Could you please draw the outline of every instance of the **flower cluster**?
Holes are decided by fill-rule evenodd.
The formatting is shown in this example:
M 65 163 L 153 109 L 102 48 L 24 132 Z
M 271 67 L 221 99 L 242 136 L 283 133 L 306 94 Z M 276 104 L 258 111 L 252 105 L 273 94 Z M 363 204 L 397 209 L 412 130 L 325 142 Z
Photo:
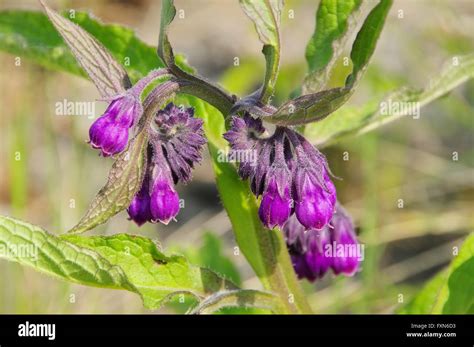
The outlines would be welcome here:
M 260 119 L 255 119 L 247 113 L 243 118 L 233 117 L 231 128 L 224 136 L 230 144 L 232 157 L 239 157 L 239 173 L 242 179 L 249 179 L 252 191 L 257 197 L 261 196 L 259 216 L 263 224 L 270 229 L 278 226 L 283 228 L 295 271 L 299 277 L 313 281 L 322 277 L 330 268 L 336 274 L 353 275 L 359 267 L 361 246 L 357 241 L 352 221 L 349 216 L 337 202 L 335 186 L 331 180 L 328 165 L 325 157 L 301 135 L 291 129 L 284 127 L 276 127 L 274 134 L 269 136 Z M 246 152 L 254 155 L 241 155 Z
M 150 128 L 150 138 L 148 150 L 148 159 L 142 186 L 132 201 L 127 211 L 131 219 L 140 226 L 146 222 L 160 222 L 167 224 L 176 217 L 180 209 L 179 197 L 174 185 L 180 182 L 187 183 L 192 179 L 191 171 L 195 163 L 201 160 L 201 150 L 206 141 L 204 137 L 202 126 L 202 120 L 193 117 L 195 111 L 191 108 L 180 108 L 171 103 L 157 113 Z
M 335 275 L 342 274 L 349 276 L 353 275 L 358 269 L 363 256 L 363 246 L 358 243 L 351 218 L 338 202 L 336 205 L 336 212 L 328 225 L 320 230 L 306 230 L 304 226 L 300 224 L 296 218 L 291 218 L 285 225 L 283 229 L 294 268 L 299 278 L 305 278 L 311 281 L 321 278 L 330 268 Z
M 336 192 L 335 187 L 331 180 L 327 162 L 324 156 L 301 135 L 291 129 L 284 127 L 277 127 L 272 136 L 265 136 L 266 132 L 260 119 L 255 119 L 247 113 L 243 118 L 233 117 L 231 129 L 223 136 L 230 142 L 232 152 L 253 152 L 257 155 L 239 156 L 245 158 L 239 162 L 239 173 L 242 179 L 250 179 L 252 192 L 258 197 L 262 196 L 259 212 L 260 218 L 266 227 L 271 228 L 277 226 L 282 227 L 294 212 L 299 222 L 307 229 L 321 229 L 328 224 L 333 215 L 336 201 Z
M 129 129 L 135 125 L 142 114 L 143 110 L 141 103 L 138 97 L 130 93 L 119 96 L 112 100 L 104 114 L 93 123 L 89 130 L 90 142 L 93 148 L 100 149 L 103 156 L 106 157 L 122 152 L 125 148 L 128 142 L 129 134 Z

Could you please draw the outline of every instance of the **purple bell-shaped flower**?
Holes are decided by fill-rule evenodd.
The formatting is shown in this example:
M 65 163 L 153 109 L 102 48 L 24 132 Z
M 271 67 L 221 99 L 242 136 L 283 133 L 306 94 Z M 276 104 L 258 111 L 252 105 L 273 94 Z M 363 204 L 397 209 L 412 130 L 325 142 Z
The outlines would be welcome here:
M 343 274 L 347 276 L 351 276 L 358 270 L 363 254 L 363 247 L 358 243 L 351 217 L 340 204 L 337 204 L 336 211 L 330 223 L 331 233 L 331 242 L 334 248 L 333 254 L 332 269 L 335 274 Z
M 249 114 L 245 114 L 243 118 L 233 117 L 231 128 L 224 136 L 229 142 L 231 147 L 231 153 L 249 152 L 254 155 L 239 155 L 239 173 L 242 179 L 249 179 L 252 192 L 258 197 L 262 195 L 259 214 L 263 224 L 267 227 L 283 226 L 293 212 L 306 229 L 321 229 L 328 224 L 333 215 L 336 201 L 336 189 L 331 180 L 326 158 L 302 136 L 291 129 L 283 127 L 277 127 L 274 134 L 270 136 L 265 136 L 265 130 L 260 119 L 255 119 Z
M 131 94 L 126 94 L 113 100 L 108 107 L 102 116 L 94 122 L 89 130 L 90 142 L 93 148 L 101 149 L 101 154 L 105 157 L 113 155 L 122 152 L 127 146 L 129 134 L 129 130 L 136 122 L 142 113 L 142 106 L 139 99 L 135 96 Z

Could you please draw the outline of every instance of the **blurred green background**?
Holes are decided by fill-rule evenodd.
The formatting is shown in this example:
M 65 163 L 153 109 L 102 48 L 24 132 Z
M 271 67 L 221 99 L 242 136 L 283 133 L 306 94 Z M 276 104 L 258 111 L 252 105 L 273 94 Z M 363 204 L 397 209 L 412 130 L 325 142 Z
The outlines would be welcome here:
M 343 179 L 336 181 L 339 199 L 354 216 L 361 241 L 367 246 L 361 272 L 350 278 L 328 276 L 314 284 L 303 282 L 310 302 L 316 313 L 391 313 L 405 303 L 435 274 L 453 259 L 453 251 L 473 229 L 474 161 L 473 131 L 474 82 L 470 81 L 443 98 L 422 109 L 418 120 L 407 117 L 369 134 L 344 141 L 323 150 L 335 175 Z M 93 120 L 83 116 L 57 116 L 54 105 L 59 101 L 94 101 L 100 96 L 90 82 L 70 75 L 48 71 L 25 59 L 16 67 L 14 56 L 0 53 L 0 214 L 23 219 L 57 233 L 64 232 L 76 223 L 99 188 L 103 185 L 112 162 L 99 157 L 87 144 L 88 129 Z M 474 52 L 473 22 L 474 4 L 469 0 L 399 0 L 394 3 L 371 64 L 355 95 L 349 101 L 348 106 L 359 106 L 382 99 L 388 92 L 403 85 L 423 87 L 450 57 Z M 251 23 L 234 0 L 177 0 L 175 6 L 185 14 L 173 24 L 170 35 L 175 51 L 186 55 L 189 61 L 201 74 L 219 82 L 231 92 L 242 95 L 252 92 L 260 83 L 265 67 L 260 45 Z M 155 239 L 166 249 L 186 253 L 194 263 L 210 267 L 248 288 L 259 288 L 259 283 L 243 256 L 236 251 L 230 223 L 218 199 L 212 170 L 207 157 L 196 170 L 191 185 L 178 187 L 186 204 L 178 216 L 178 221 L 169 225 L 146 225 L 140 228 L 127 221 L 126 213 L 121 213 L 104 226 L 97 228 L 93 233 L 108 234 L 123 232 L 141 234 Z M 128 313 L 151 312 L 144 309 L 138 296 L 127 292 L 91 288 L 57 281 L 13 263 L 0 261 L 0 313 Z M 275 105 L 285 101 L 302 80 L 306 70 L 304 50 L 314 28 L 314 19 L 318 1 L 287 1 L 282 18 L 282 67 L 274 99 Z M 48 1 L 55 9 L 87 10 L 106 22 L 117 22 L 134 28 L 142 40 L 155 45 L 158 36 L 160 5 L 159 0 L 86 0 L 82 1 Z M 14 8 L 39 10 L 38 2 L 31 0 L 7 1 L 0 1 L 0 10 Z M 349 69 L 339 62 L 333 77 L 334 86 L 342 80 Z M 160 312 L 182 311 L 180 303 L 171 303 Z M 105 108 L 105 103 L 96 102 L 96 118 Z M 288 10 L 294 10 L 294 19 L 290 18 Z

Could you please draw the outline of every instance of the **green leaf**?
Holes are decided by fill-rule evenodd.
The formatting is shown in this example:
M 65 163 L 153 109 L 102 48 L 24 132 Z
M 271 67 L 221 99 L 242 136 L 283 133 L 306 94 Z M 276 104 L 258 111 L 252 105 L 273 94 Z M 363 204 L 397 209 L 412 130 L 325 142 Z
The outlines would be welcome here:
M 166 301 L 176 294 L 184 294 L 191 295 L 200 300 L 222 289 L 237 289 L 233 284 L 224 280 L 209 270 L 191 265 L 183 256 L 177 255 L 166 256 L 160 251 L 152 240 L 139 236 L 124 234 L 116 234 L 108 237 L 97 236 L 89 237 L 77 235 L 64 235 L 63 238 L 69 242 L 79 246 L 93 250 L 113 264 L 121 268 L 141 296 L 146 307 L 152 309 L 158 308 Z
M 372 9 L 358 33 L 351 50 L 351 58 L 353 65 L 353 70 L 346 80 L 346 88 L 353 88 L 360 79 L 365 71 L 370 59 L 375 51 L 376 45 L 384 25 L 388 13 L 391 7 L 393 0 L 380 0 L 379 4 Z
M 68 232 L 73 233 L 81 233 L 90 230 L 99 225 L 104 223 L 116 214 L 125 209 L 129 206 L 134 196 L 139 189 L 143 178 L 146 165 L 146 157 L 147 141 L 148 137 L 146 129 L 142 129 L 137 135 L 129 144 L 127 149 L 119 154 L 111 169 L 106 185 L 98 192 L 85 214 L 77 224 Z
M 334 88 L 313 94 L 303 95 L 287 102 L 280 106 L 276 112 L 269 117 L 266 117 L 265 120 L 271 123 L 287 126 L 300 125 L 318 121 L 328 116 L 341 106 L 349 99 L 353 92 L 351 89 L 343 88 Z
M 399 311 L 400 313 L 415 314 L 431 314 L 435 313 L 454 314 L 474 314 L 474 233 L 471 233 L 466 239 L 459 252 L 449 266 L 447 270 L 442 272 L 429 282 L 418 294 L 414 299 Z
M 40 12 L 16 10 L 6 10 L 0 12 L 0 49 L 18 56 L 29 59 L 50 69 L 68 72 L 83 77 L 87 75 L 78 64 L 70 50 L 46 15 Z M 126 70 L 133 83 L 152 70 L 163 66 L 156 55 L 156 50 L 139 39 L 131 29 L 115 24 L 104 24 L 93 18 L 87 13 L 77 11 L 74 18 L 67 18 L 77 24 L 99 41 Z M 69 13 L 65 13 L 66 18 Z
M 308 64 L 309 72 L 305 79 L 303 86 L 303 94 L 319 92 L 326 84 L 330 76 L 332 67 L 340 54 L 346 42 L 356 25 L 356 17 L 360 12 L 361 0 L 321 0 L 316 15 L 316 25 L 315 30 L 306 48 L 306 59 Z
M 79 26 L 68 20 L 46 6 L 44 2 L 40 1 L 51 21 L 61 35 L 75 57 L 80 66 L 84 69 L 103 97 L 112 97 L 118 94 L 122 94 L 126 89 L 130 88 L 131 83 L 127 74 L 121 64 L 116 61 L 105 47 L 92 36 Z
M 265 57 L 266 63 L 266 69 L 265 78 L 260 93 L 260 101 L 265 104 L 270 99 L 273 94 L 278 74 L 280 59 L 280 36 L 279 29 L 281 16 L 281 12 L 283 8 L 283 0 L 240 0 L 241 6 L 248 17 L 253 21 L 260 40 L 264 45 L 262 51 Z
M 32 267 L 36 270 L 70 282 L 93 286 L 135 291 L 134 287 L 130 282 L 120 267 L 116 266 L 95 252 L 68 242 L 54 235 L 48 233 L 40 228 L 12 218 L 0 216 L 0 257 L 10 261 L 14 261 L 26 266 Z
M 0 257 L 24 265 L 62 280 L 90 286 L 131 291 L 140 295 L 146 308 L 157 309 L 177 294 L 192 296 L 202 303 L 199 310 L 204 312 L 212 310 L 212 306 L 221 308 L 229 306 L 258 307 L 274 310 L 271 300 L 273 296 L 265 292 L 240 290 L 232 283 L 223 279 L 208 269 L 191 265 L 182 255 L 164 255 L 152 240 L 139 236 L 124 234 L 116 234 L 112 236 L 97 236 L 89 237 L 78 235 L 53 235 L 38 227 L 9 217 L 0 216 Z M 237 301 L 229 299 L 230 293 L 241 299 Z M 215 300 L 222 297 L 227 300 Z
M 424 89 L 418 90 L 405 87 L 393 92 L 381 102 L 375 102 L 369 103 L 360 108 L 345 108 L 337 111 L 330 117 L 320 122 L 307 125 L 305 129 L 305 135 L 313 143 L 319 146 L 325 146 L 340 140 L 368 132 L 393 121 L 408 115 L 409 108 L 401 109 L 400 112 L 390 113 L 382 112 L 381 105 L 409 103 L 416 103 L 420 108 L 441 97 L 468 80 L 474 78 L 474 54 L 470 54 L 463 56 L 455 57 L 445 64 L 445 66 L 437 77 L 431 79 Z
M 374 51 L 387 15 L 393 0 L 380 0 L 377 6 L 372 9 L 358 33 L 351 50 L 351 57 L 353 64 L 353 68 L 352 73 L 348 76 L 344 87 L 335 88 L 312 94 L 305 95 L 289 101 L 281 106 L 274 115 L 265 118 L 265 120 L 271 123 L 288 126 L 305 124 L 321 120 L 338 109 L 347 101 L 354 91 L 354 87 L 361 78 Z
M 172 22 L 176 14 L 176 10 L 174 5 L 173 0 L 163 0 L 162 3 L 160 29 L 158 48 L 157 51 L 159 56 L 168 67 L 175 65 L 175 60 L 172 48 L 168 38 L 168 27 Z

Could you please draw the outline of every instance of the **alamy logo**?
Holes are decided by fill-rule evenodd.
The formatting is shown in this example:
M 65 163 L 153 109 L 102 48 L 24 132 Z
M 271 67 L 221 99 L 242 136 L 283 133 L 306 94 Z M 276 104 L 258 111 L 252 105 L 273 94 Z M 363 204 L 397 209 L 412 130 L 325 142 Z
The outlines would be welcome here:
M 66 99 L 55 103 L 55 111 L 56 115 L 63 116 L 71 116 L 75 115 L 82 116 L 86 116 L 90 119 L 93 119 L 95 114 L 95 102 L 85 101 L 81 102 L 77 101 L 69 101 Z
M 55 340 L 55 324 L 48 324 L 44 323 L 42 324 L 30 323 L 27 321 L 23 324 L 19 324 L 18 329 L 18 337 L 46 337 L 50 340 Z

